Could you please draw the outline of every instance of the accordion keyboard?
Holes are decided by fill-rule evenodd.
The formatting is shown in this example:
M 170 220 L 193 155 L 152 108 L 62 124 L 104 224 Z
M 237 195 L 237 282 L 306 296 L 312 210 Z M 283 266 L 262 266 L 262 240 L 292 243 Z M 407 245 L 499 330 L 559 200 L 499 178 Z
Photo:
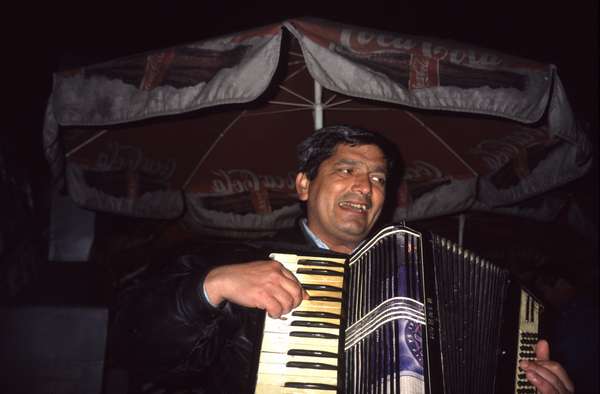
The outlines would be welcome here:
M 518 350 L 518 360 L 532 360 L 536 358 L 535 349 L 535 345 L 539 338 L 539 324 L 542 307 L 528 292 L 521 290 L 520 310 L 519 321 Z M 521 394 L 536 393 L 536 389 L 527 380 L 524 372 L 519 370 L 517 362 L 515 385 L 515 394 Z
M 255 393 L 260 394 L 283 393 L 332 394 L 338 390 L 338 361 L 340 346 L 340 331 L 342 308 L 342 293 L 345 263 L 345 259 L 301 256 L 286 254 L 273 254 L 269 257 L 278 261 L 296 276 L 311 298 L 302 302 L 300 306 L 280 319 L 273 319 L 266 315 L 261 346 Z

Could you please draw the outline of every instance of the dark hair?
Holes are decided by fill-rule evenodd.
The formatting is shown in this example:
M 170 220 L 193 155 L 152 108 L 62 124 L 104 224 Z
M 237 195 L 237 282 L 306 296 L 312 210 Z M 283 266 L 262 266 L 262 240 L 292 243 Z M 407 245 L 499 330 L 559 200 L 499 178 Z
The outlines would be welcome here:
M 298 172 L 302 172 L 306 174 L 309 180 L 313 180 L 317 175 L 321 163 L 331 157 L 339 144 L 346 144 L 351 146 L 370 145 L 374 145 L 381 149 L 386 159 L 387 169 L 388 174 L 392 174 L 393 169 L 398 155 L 395 147 L 387 140 L 379 134 L 363 129 L 341 125 L 324 127 L 318 130 L 299 144 L 297 148 L 298 168 Z

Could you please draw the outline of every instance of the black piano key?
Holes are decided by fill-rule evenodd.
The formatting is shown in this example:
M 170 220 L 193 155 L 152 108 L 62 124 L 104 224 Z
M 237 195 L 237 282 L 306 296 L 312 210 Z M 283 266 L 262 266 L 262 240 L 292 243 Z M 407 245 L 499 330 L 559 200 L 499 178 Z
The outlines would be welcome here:
M 338 339 L 339 337 L 338 335 L 329 333 L 315 332 L 295 331 L 291 331 L 288 335 L 295 337 L 317 338 L 324 339 Z
M 343 272 L 333 270 L 316 268 L 298 268 L 296 271 L 297 274 L 315 275 L 332 276 L 343 276 Z
M 337 358 L 338 354 L 331 352 L 321 351 L 317 350 L 297 349 L 290 349 L 287 353 L 288 355 L 295 356 L 301 356 L 318 357 L 333 358 Z
M 329 285 L 313 284 L 304 284 L 303 282 L 302 286 L 305 290 L 326 291 L 337 292 L 341 292 L 342 288 L 334 286 Z
M 337 391 L 337 387 L 332 385 L 317 383 L 310 383 L 290 382 L 286 382 L 283 387 L 290 388 L 304 389 L 321 390 L 326 390 Z
M 286 363 L 286 367 L 291 368 L 313 369 L 326 370 L 337 370 L 337 366 L 335 365 L 328 364 L 324 363 L 304 362 L 300 361 L 290 361 Z
M 342 317 L 338 314 L 332 313 L 331 312 L 313 311 L 293 311 L 291 316 L 300 317 L 322 318 L 336 319 L 340 319 Z
M 299 320 L 295 320 L 297 321 L 294 321 L 289 325 L 294 326 L 308 327 L 325 328 L 338 329 L 341 327 L 337 324 L 330 323 L 326 322 L 314 321 Z
M 312 266 L 333 267 L 341 267 L 341 268 L 345 267 L 345 264 L 331 261 L 312 260 L 308 260 L 302 259 L 297 261 L 297 265 L 308 265 Z

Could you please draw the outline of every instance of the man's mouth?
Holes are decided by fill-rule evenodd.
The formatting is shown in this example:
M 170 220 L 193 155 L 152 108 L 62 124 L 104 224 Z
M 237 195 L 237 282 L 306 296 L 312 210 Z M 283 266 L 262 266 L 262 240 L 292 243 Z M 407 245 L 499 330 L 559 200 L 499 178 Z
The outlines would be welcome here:
M 338 205 L 343 208 L 350 209 L 356 211 L 356 212 L 365 213 L 369 208 L 368 204 L 364 203 L 355 203 L 353 202 L 343 201 L 338 204 Z

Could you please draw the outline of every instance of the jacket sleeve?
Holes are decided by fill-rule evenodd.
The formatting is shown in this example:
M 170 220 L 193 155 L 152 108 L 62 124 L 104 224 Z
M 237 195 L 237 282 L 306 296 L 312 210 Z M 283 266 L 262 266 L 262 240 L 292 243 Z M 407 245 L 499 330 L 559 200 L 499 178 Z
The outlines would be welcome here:
M 240 323 L 239 316 L 232 312 L 231 304 L 216 308 L 205 299 L 203 289 L 204 278 L 213 265 L 208 263 L 204 257 L 189 255 L 179 258 L 165 270 L 153 275 L 119 295 L 111 320 L 109 335 L 109 356 L 118 367 L 133 371 L 143 371 L 144 375 L 152 374 L 156 377 L 163 374 L 185 374 L 190 371 L 201 373 L 214 363 L 224 345 L 236 332 Z

